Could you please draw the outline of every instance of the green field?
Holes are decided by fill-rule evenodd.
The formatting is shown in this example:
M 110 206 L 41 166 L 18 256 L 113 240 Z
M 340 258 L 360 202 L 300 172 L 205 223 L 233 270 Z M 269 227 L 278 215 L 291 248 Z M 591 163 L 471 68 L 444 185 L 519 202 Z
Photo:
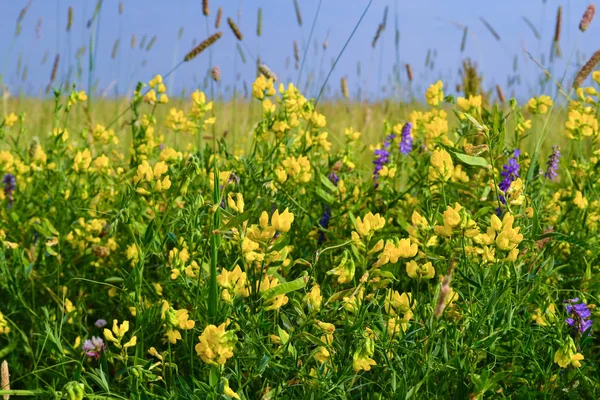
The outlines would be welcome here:
M 246 97 L 210 96 L 210 88 L 168 98 L 167 80 L 157 74 L 126 97 L 104 98 L 96 92 L 53 82 L 54 96 L 39 98 L 3 91 L 0 115 L 0 393 L 6 398 L 109 399 L 594 399 L 600 395 L 599 299 L 600 161 L 599 155 L 600 54 L 580 70 L 581 88 L 561 83 L 559 91 L 551 75 L 549 92 L 521 102 L 484 90 L 477 70 L 463 70 L 461 89 L 434 80 L 407 102 L 394 97 L 372 102 L 343 97 L 307 98 L 293 85 L 280 85 L 261 64 Z M 184 56 L 188 63 L 220 43 L 209 39 Z

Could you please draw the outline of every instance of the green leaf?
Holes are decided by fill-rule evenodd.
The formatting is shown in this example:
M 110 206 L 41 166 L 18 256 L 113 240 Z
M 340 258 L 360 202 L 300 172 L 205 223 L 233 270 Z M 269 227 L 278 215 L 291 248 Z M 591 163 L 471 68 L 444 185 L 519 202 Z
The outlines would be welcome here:
M 251 211 L 249 210 L 243 213 L 238 215 L 231 219 L 222 227 L 219 229 L 222 231 L 228 230 L 228 229 L 239 226 L 241 223 L 249 219 L 251 215 Z
M 326 191 L 321 188 L 316 188 L 315 193 L 325 204 L 332 206 L 335 201 L 335 197 L 328 193 Z
M 460 153 L 452 149 L 448 149 L 450 153 L 454 155 L 459 161 L 470 166 L 487 167 L 489 164 L 485 158 L 477 156 L 472 156 L 462 153 Z
M 487 126 L 483 125 L 478 121 L 471 115 L 467 113 L 462 113 L 479 131 L 485 131 L 487 132 L 489 130 Z
M 275 297 L 298 290 L 304 288 L 309 279 L 308 273 L 305 272 L 301 277 L 289 282 L 282 283 L 264 292 L 261 296 L 263 300 L 267 301 Z
M 330 192 L 337 192 L 337 187 L 330 181 L 328 177 L 323 174 L 319 174 L 319 179 L 322 185 Z

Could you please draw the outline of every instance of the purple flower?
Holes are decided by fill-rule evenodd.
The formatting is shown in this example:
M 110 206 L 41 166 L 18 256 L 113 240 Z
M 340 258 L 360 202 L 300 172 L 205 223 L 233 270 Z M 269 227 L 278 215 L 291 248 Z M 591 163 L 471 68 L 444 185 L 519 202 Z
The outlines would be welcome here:
M 14 200 L 13 194 L 16 187 L 16 179 L 14 175 L 10 173 L 8 173 L 4 175 L 3 179 L 4 189 L 4 193 L 6 197 L 8 200 L 8 205 L 9 209 L 11 207 Z
M 412 149 L 412 138 L 411 133 L 412 125 L 410 122 L 406 122 L 402 128 L 401 135 L 401 141 L 399 145 L 400 151 L 402 154 L 407 155 Z
M 373 152 L 378 157 L 372 162 L 375 166 L 373 174 L 374 176 L 373 178 L 375 182 L 375 187 L 378 187 L 378 182 L 379 174 L 384 165 L 389 162 L 390 153 L 387 149 L 383 148 L 384 149 L 378 149 Z
M 84 345 L 83 343 L 82 349 L 88 357 L 92 357 L 96 359 L 100 358 L 100 353 L 105 350 L 106 347 L 104 343 L 103 339 L 92 335 L 91 341 L 90 339 L 85 340 Z
M 339 179 L 338 175 L 334 172 L 333 171 L 328 175 L 328 179 L 336 186 L 338 185 Z
M 515 149 L 513 155 L 503 167 L 503 170 L 501 171 L 501 175 L 503 179 L 498 186 L 502 192 L 506 193 L 510 186 L 513 181 L 517 178 L 519 178 L 519 170 L 520 166 L 518 163 L 518 159 L 520 155 L 520 150 Z M 500 195 L 500 201 L 505 205 L 506 201 L 503 195 Z
M 384 146 L 385 148 L 389 148 L 391 144 L 392 143 L 390 142 L 396 138 L 396 134 L 392 132 L 392 133 L 387 136 L 385 142 L 384 141 Z
M 558 176 L 558 170 L 559 162 L 561 155 L 560 151 L 560 147 L 555 145 L 556 146 L 552 146 L 553 152 L 548 158 L 547 164 L 547 170 L 544 176 L 551 180 Z
M 95 322 L 95 326 L 99 328 L 102 328 L 107 325 L 107 321 L 103 319 L 99 319 Z
M 581 333 L 586 331 L 591 327 L 593 322 L 591 318 L 591 313 L 586 303 L 583 302 L 579 303 L 579 298 L 573 298 L 575 299 L 566 300 L 564 301 L 566 310 L 569 316 L 565 321 L 568 326 L 575 327 Z

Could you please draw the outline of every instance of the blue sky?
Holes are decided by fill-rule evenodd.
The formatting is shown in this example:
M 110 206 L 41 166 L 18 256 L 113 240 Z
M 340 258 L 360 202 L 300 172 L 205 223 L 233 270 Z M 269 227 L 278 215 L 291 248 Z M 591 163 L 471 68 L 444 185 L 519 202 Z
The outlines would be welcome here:
M 213 64 L 221 68 L 222 81 L 217 90 L 224 96 L 231 95 L 233 85 L 243 94 L 244 81 L 251 83 L 256 69 L 251 59 L 257 55 L 284 81 L 297 81 L 298 73 L 294 67 L 293 41 L 297 39 L 302 53 L 309 46 L 301 81 L 306 82 L 312 73 L 307 95 L 315 95 L 331 65 L 346 41 L 368 2 L 364 0 L 323 0 L 310 45 L 307 38 L 320 0 L 299 0 L 303 18 L 303 26 L 297 24 L 292 0 L 211 0 L 207 27 L 200 0 L 123 0 L 124 14 L 119 14 L 119 1 L 104 0 L 100 14 L 96 72 L 99 91 L 111 94 L 128 91 L 137 80 L 147 80 L 157 73 L 164 73 L 191 48 L 195 40 L 199 42 L 215 31 L 214 22 L 218 6 L 223 6 L 222 39 L 212 49 L 212 64 L 207 51 L 191 62 L 181 66 L 169 80 L 171 95 L 202 86 L 207 72 Z M 394 41 L 396 18 L 400 33 L 399 59 L 401 64 L 411 63 L 415 76 L 412 90 L 420 97 L 428 84 L 442 78 L 451 89 L 458 81 L 458 71 L 462 59 L 469 57 L 476 61 L 484 75 L 484 86 L 489 89 L 498 84 L 506 88 L 509 75 L 513 74 L 514 56 L 518 57 L 521 85 L 514 88 L 516 95 L 523 97 L 539 91 L 540 70 L 521 50 L 525 47 L 545 64 L 559 79 L 565 72 L 566 60 L 577 45 L 566 76 L 571 80 L 578 67 L 577 63 L 585 60 L 596 50 L 594 40 L 600 33 L 600 21 L 594 21 L 588 31 L 582 34 L 578 31 L 578 22 L 588 3 L 580 0 L 509 0 L 499 1 L 465 0 L 428 0 L 410 1 L 375 0 L 331 76 L 329 96 L 339 96 L 339 79 L 346 75 L 353 97 L 361 87 L 362 96 L 373 98 L 387 96 L 379 88 L 385 85 L 396 61 Z M 88 45 L 91 32 L 85 25 L 94 12 L 95 0 L 33 0 L 23 22 L 21 35 L 13 41 L 17 16 L 28 0 L 5 1 L 0 29 L 0 73 L 4 73 L 4 82 L 12 92 L 41 93 L 48 83 L 55 54 L 61 54 L 59 77 L 65 79 L 70 65 L 74 67 L 77 49 Z M 554 31 L 556 12 L 558 5 L 563 5 L 563 28 L 560 43 L 564 58 L 550 64 L 548 56 Z M 230 16 L 238 22 L 244 36 L 243 48 L 248 62 L 243 63 L 236 49 L 236 40 L 224 20 Z M 387 27 L 374 50 L 370 45 L 386 5 L 389 9 Z M 157 40 L 150 52 L 138 48 L 144 34 L 148 40 L 156 34 Z M 69 5 L 74 8 L 74 25 L 69 36 L 65 30 Z M 483 16 L 501 36 L 501 41 L 496 41 L 479 19 Z M 260 38 L 256 35 L 257 9 L 263 9 L 263 32 Z M 538 41 L 523 21 L 522 16 L 529 18 L 542 35 Z M 464 54 L 459 51 L 465 24 L 469 33 Z M 434 54 L 433 69 L 425 68 L 425 60 L 429 49 Z M 87 53 L 83 58 L 83 88 L 87 89 Z M 114 43 L 120 37 L 118 59 L 110 59 Z M 130 44 L 133 33 L 137 36 L 137 46 L 132 51 Z M 22 82 L 21 75 L 26 64 L 28 72 L 26 82 Z M 329 47 L 324 52 L 321 45 L 327 35 Z M 35 28 L 41 16 L 42 20 L 38 38 Z M 400 78 L 406 83 L 404 68 Z M 22 68 L 17 75 L 19 58 Z M 177 35 L 182 27 L 183 31 L 180 40 Z M 360 62 L 360 77 L 356 63 Z M 41 64 L 47 52 L 47 61 Z

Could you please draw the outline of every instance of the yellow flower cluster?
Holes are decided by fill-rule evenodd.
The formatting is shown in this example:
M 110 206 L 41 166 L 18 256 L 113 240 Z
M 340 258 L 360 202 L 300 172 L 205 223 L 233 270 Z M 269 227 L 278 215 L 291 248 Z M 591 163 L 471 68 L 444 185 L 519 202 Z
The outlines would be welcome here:
M 233 194 L 230 192 L 227 197 L 227 203 L 229 207 L 230 208 L 234 211 L 239 214 L 242 214 L 244 211 L 244 205 L 245 207 L 244 199 L 242 193 L 236 193 L 234 201 Z
M 115 318 L 113 322 L 112 332 L 106 328 L 104 330 L 104 336 L 106 340 L 112 342 L 116 347 L 120 349 L 124 349 L 135 346 L 137 343 L 137 338 L 135 335 L 130 338 L 131 339 L 122 345 L 122 341 L 125 335 L 129 330 L 129 321 L 124 321 L 120 326 Z
M 430 164 L 429 169 L 428 178 L 430 182 L 443 181 L 447 181 L 451 179 L 454 173 L 454 165 L 452 159 L 450 155 L 446 150 L 442 149 L 437 149 L 433 151 L 430 160 Z
M 531 98 L 528 102 L 527 107 L 530 112 L 534 114 L 546 114 L 551 107 L 553 106 L 553 102 L 549 95 L 542 95 L 537 98 Z
M 481 255 L 485 261 L 496 262 L 496 249 L 507 253 L 504 261 L 515 261 L 519 253 L 518 246 L 524 238 L 520 231 L 520 227 L 513 228 L 514 216 L 507 212 L 501 221 L 495 214 L 490 217 L 490 225 L 487 229 L 486 233 L 481 233 L 473 238 L 474 242 L 484 247 L 475 249 L 470 247 L 466 247 L 467 252 L 474 252 Z M 492 247 L 495 244 L 495 249 Z
M 221 295 L 221 298 L 228 303 L 232 303 L 235 297 L 248 297 L 249 295 L 246 273 L 242 271 L 240 267 L 237 265 L 231 272 L 223 268 L 221 272 L 217 277 L 217 282 L 219 286 L 223 288 Z
M 148 91 L 144 97 L 144 101 L 148 103 L 153 105 L 157 103 L 157 92 L 159 96 L 158 99 L 158 103 L 162 104 L 166 104 L 169 100 L 166 91 L 166 87 L 163 82 L 162 75 L 156 75 L 153 79 L 149 81 L 149 86 L 152 89 Z
M 277 209 L 271 217 L 270 225 L 268 215 L 264 210 L 261 214 L 259 221 L 259 225 L 253 225 L 249 228 L 247 233 L 242 242 L 242 251 L 244 258 L 247 262 L 264 261 L 268 264 L 277 261 L 283 261 L 285 267 L 290 261 L 286 260 L 287 254 L 287 248 L 280 251 L 271 250 L 272 245 L 271 241 L 277 232 L 281 232 L 285 233 L 289 231 L 294 220 L 294 215 L 287 208 L 281 213 Z
M 361 238 L 367 238 L 371 236 L 375 231 L 382 229 L 385 225 L 385 219 L 377 213 L 373 216 L 372 212 L 368 212 L 362 219 L 360 217 L 356 218 L 356 225 L 357 231 L 352 231 L 352 238 L 358 242 Z
M 449 128 L 446 111 L 442 109 L 433 109 L 427 112 L 417 111 L 410 112 L 410 120 L 414 127 L 414 130 L 421 133 L 424 139 L 425 145 L 429 150 L 432 150 L 436 144 L 436 140 L 441 140 L 443 144 L 452 145 L 452 142 L 448 136 Z
M 435 83 L 430 85 L 425 94 L 427 104 L 435 107 L 439 105 L 444 99 L 443 84 L 441 80 L 439 80 Z
M 459 203 L 455 203 L 454 207 L 448 206 L 443 215 L 443 225 L 434 225 L 434 232 L 438 235 L 444 237 L 451 237 L 456 232 L 464 233 L 465 236 L 471 238 L 476 236 L 479 234 L 479 230 L 475 222 L 468 216 L 463 208 Z
M 457 102 L 458 106 L 464 111 L 478 115 L 481 113 L 482 101 L 482 96 L 480 95 L 472 96 L 474 95 L 469 95 L 468 98 L 458 97 Z M 465 117 L 461 115 L 461 118 L 465 118 Z
M 178 340 L 182 339 L 179 329 L 186 330 L 194 329 L 195 321 L 189 319 L 189 314 L 187 309 L 174 310 L 166 300 L 162 300 L 161 318 L 165 323 L 166 331 L 165 335 L 171 344 L 176 344 Z
M 233 357 L 233 351 L 237 342 L 237 338 L 234 331 L 227 331 L 226 328 L 229 324 L 229 320 L 219 325 L 218 327 L 214 325 L 208 325 L 199 337 L 199 342 L 195 347 L 195 351 L 204 363 L 217 366 L 225 364 L 229 358 Z
M 137 173 L 133 180 L 136 185 L 136 192 L 143 195 L 147 195 L 151 193 L 146 189 L 140 186 L 139 185 L 145 182 L 154 182 L 153 189 L 157 193 L 168 190 L 171 186 L 171 182 L 169 176 L 165 174 L 168 172 L 168 166 L 164 161 L 160 161 L 155 164 L 153 169 L 148 162 L 145 160 L 137 167 Z M 165 176 L 161 179 L 164 174 Z
M 82 91 L 84 90 L 78 92 L 74 90 L 72 90 L 69 94 L 69 96 L 67 104 L 67 110 L 69 110 L 72 106 L 78 102 L 83 102 L 87 101 L 88 97 L 85 91 Z
M 561 368 L 565 368 L 571 365 L 576 368 L 582 367 L 581 361 L 584 360 L 584 356 L 578 352 L 573 340 L 569 337 L 566 343 L 555 352 L 554 358 L 554 362 L 560 366 Z
M 413 318 L 413 308 L 416 307 L 416 303 L 412 298 L 411 293 L 404 293 L 400 294 L 398 291 L 392 290 L 388 290 L 384 302 L 384 309 L 389 317 L 387 324 L 388 336 L 393 337 L 400 332 L 399 331 L 405 332 L 409 325 L 409 321 Z
M 410 239 L 405 239 L 385 240 L 385 246 L 382 238 L 371 250 L 370 253 L 375 253 L 381 251 L 376 262 L 373 264 L 373 268 L 379 268 L 389 263 L 396 264 L 400 258 L 412 258 L 418 253 L 418 244 L 412 243 Z
M 424 264 L 418 265 L 416 261 L 412 260 L 406 263 L 406 270 L 409 277 L 415 279 L 430 279 L 434 278 L 435 274 L 435 269 L 430 261 Z
M 565 121 L 566 134 L 569 139 L 574 139 L 579 140 L 585 137 L 598 136 L 598 121 L 596 117 L 596 109 L 588 106 L 589 107 L 570 107 L 568 115 L 566 123 Z
M 275 93 L 274 83 L 273 78 L 266 79 L 264 75 L 260 74 L 252 85 L 252 95 L 259 100 L 263 100 L 265 96 L 273 96 Z
M 113 129 L 106 129 L 102 124 L 97 124 L 92 131 L 92 136 L 95 141 L 100 142 L 105 145 L 111 143 L 117 145 L 119 141 Z
M 266 305 L 265 310 L 277 310 L 284 305 L 288 303 L 289 299 L 285 294 L 281 294 L 273 297 L 267 301 Z M 265 275 L 259 285 L 257 284 L 260 293 L 263 293 L 270 289 L 272 289 L 276 287 L 280 284 L 278 278 L 274 277 L 275 276 Z
M 290 156 L 283 160 L 282 165 L 275 170 L 276 177 L 279 182 L 283 183 L 290 179 L 296 183 L 305 183 L 309 182 L 312 176 L 311 171 L 311 167 L 309 159 L 305 156 L 300 156 L 296 158 L 295 156 Z
M 353 357 L 353 368 L 356 373 L 362 370 L 368 371 L 377 363 L 371 358 L 374 354 L 374 341 L 371 337 L 366 337 L 364 343 L 354 352 Z

